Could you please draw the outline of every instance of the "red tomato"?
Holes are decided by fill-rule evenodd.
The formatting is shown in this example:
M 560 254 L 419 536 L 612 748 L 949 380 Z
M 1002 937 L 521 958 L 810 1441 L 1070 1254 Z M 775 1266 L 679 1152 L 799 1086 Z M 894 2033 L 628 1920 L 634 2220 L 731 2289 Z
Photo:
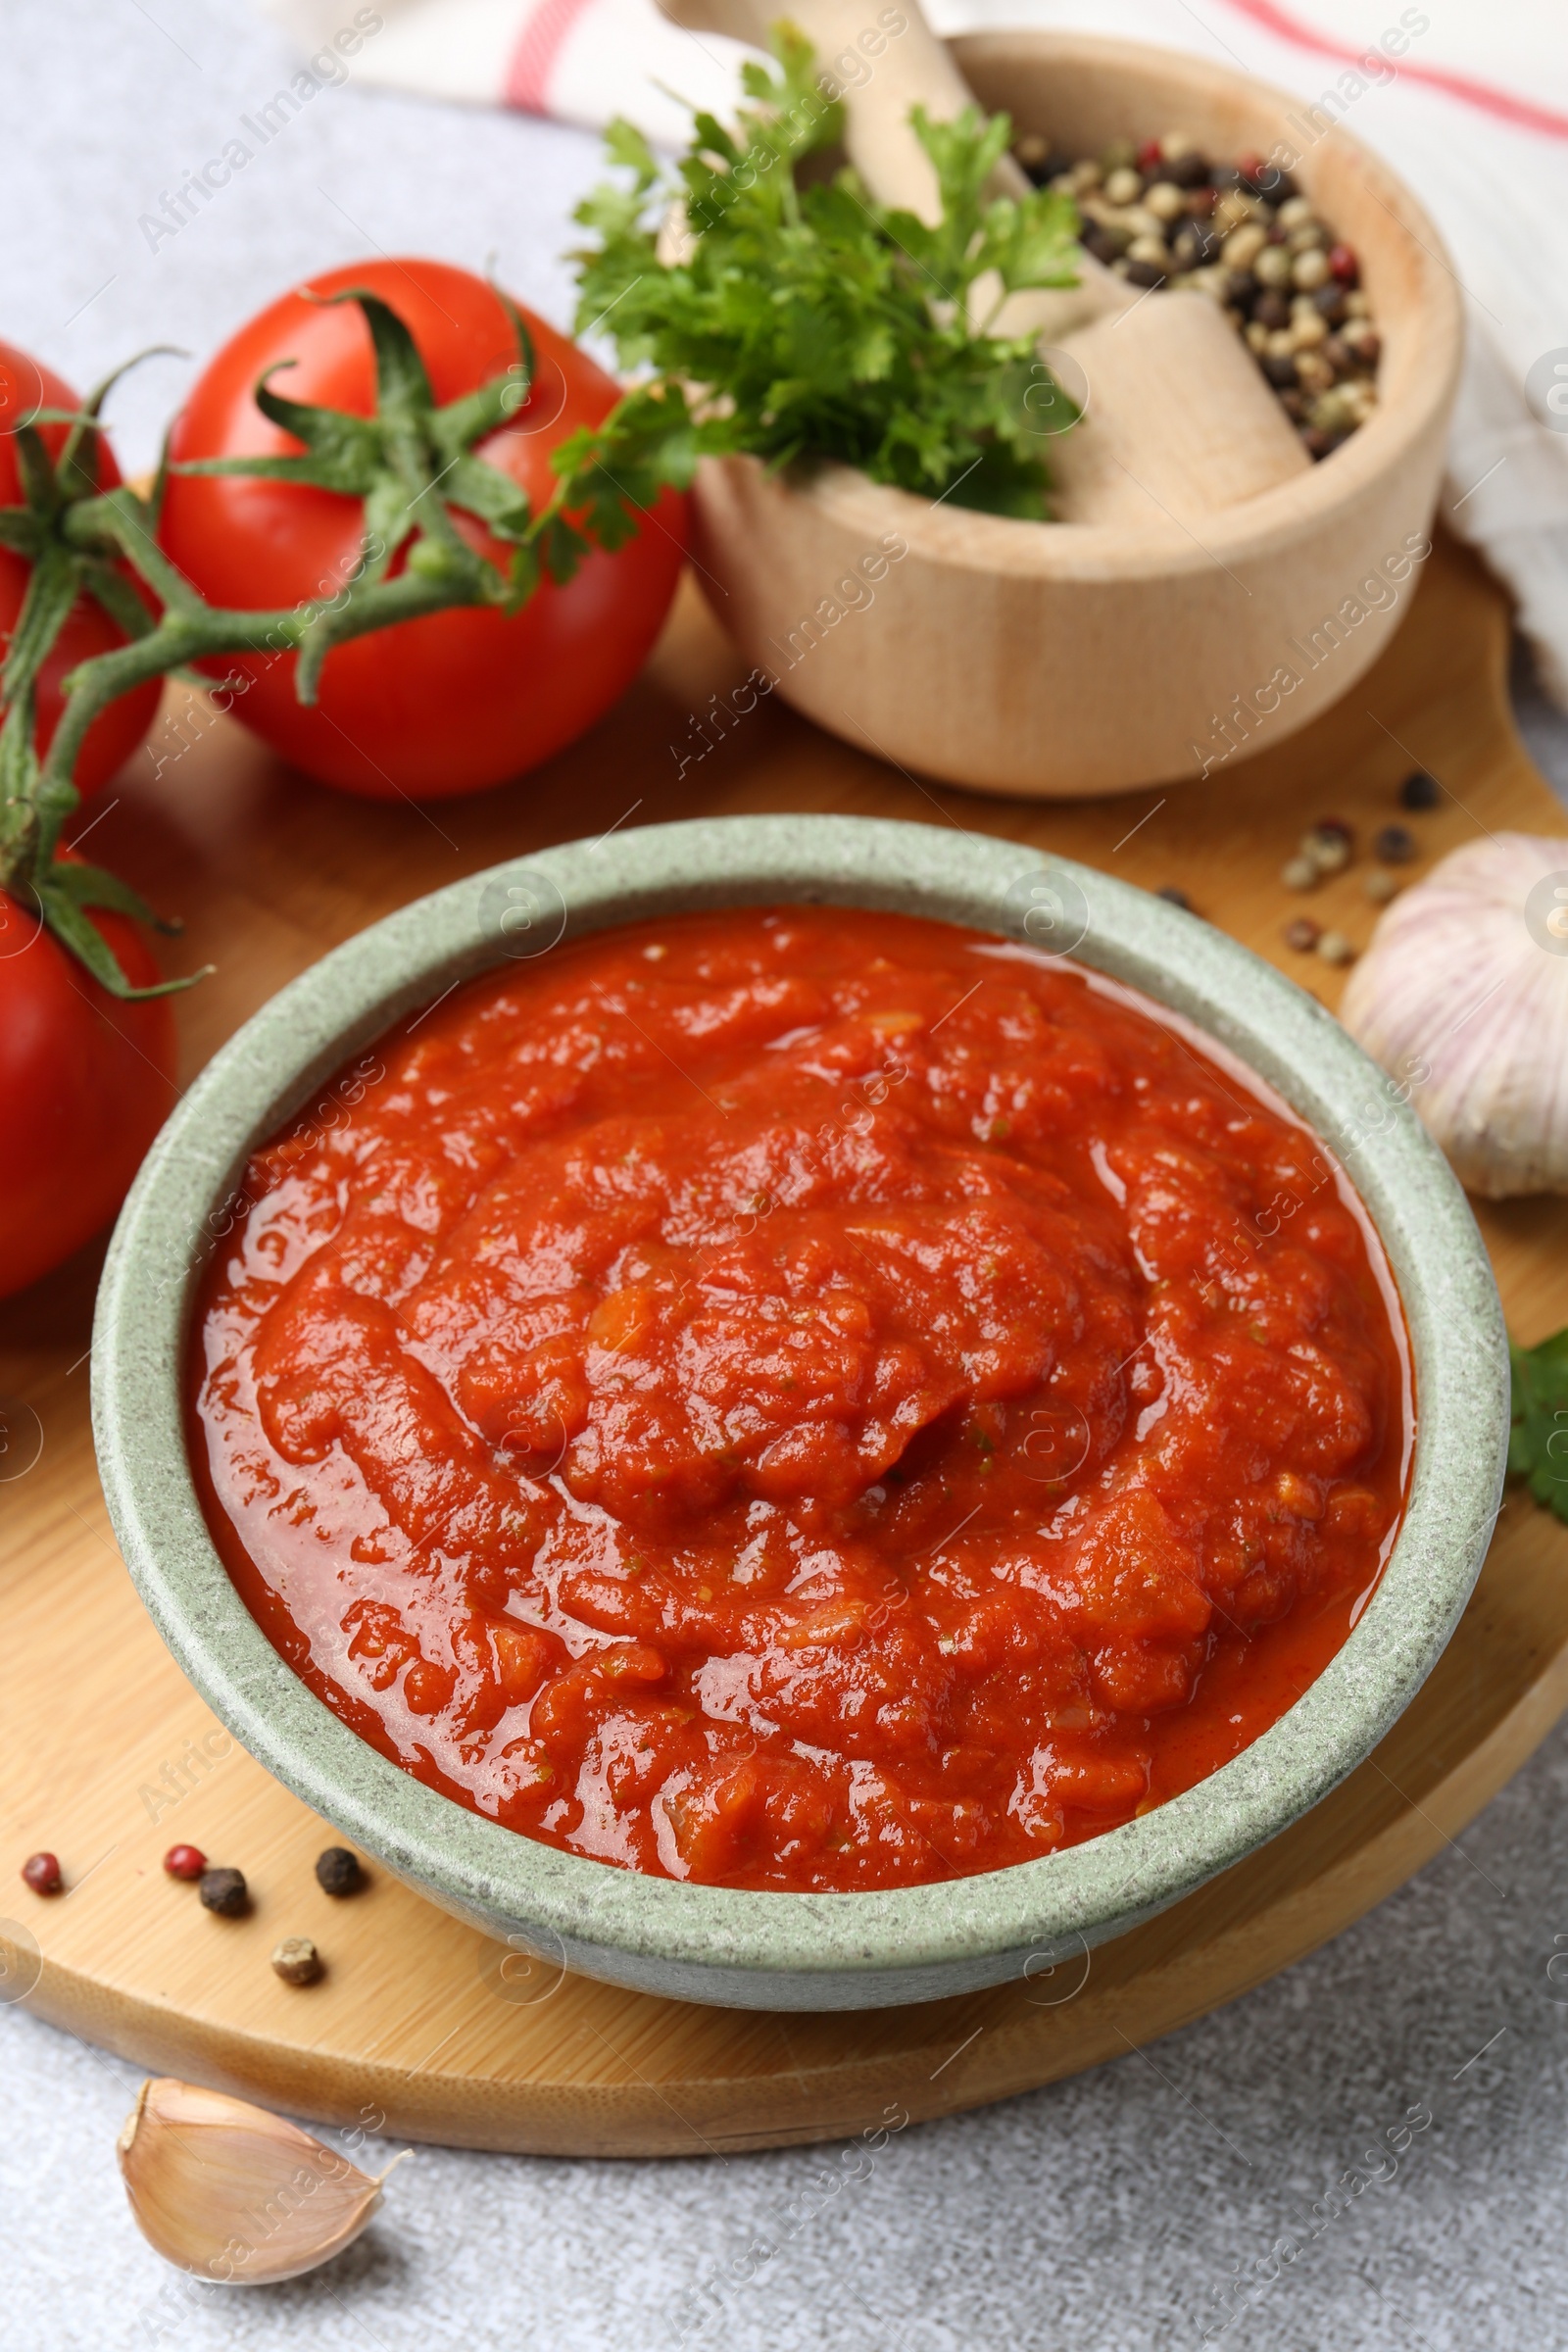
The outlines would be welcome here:
M 368 797 L 445 797 L 492 786 L 536 764 L 581 734 L 627 687 L 654 643 L 671 600 L 685 550 L 685 500 L 670 491 L 616 555 L 593 550 L 568 585 L 543 584 L 520 613 L 459 609 L 354 640 L 329 653 L 314 709 L 295 700 L 295 657 L 245 656 L 208 665 L 252 679 L 234 713 L 282 755 L 317 779 Z M 272 387 L 287 398 L 368 416 L 374 412 L 374 360 L 364 317 L 354 305 L 323 306 L 309 297 L 358 286 L 381 296 L 408 323 L 442 405 L 505 371 L 518 357 L 512 323 L 494 289 L 471 273 L 434 261 L 380 261 L 336 268 L 284 296 L 245 326 L 215 358 L 194 389 L 172 436 L 172 458 L 297 453 L 299 445 L 259 412 L 251 394 L 264 370 L 291 360 Z M 210 602 L 244 609 L 285 607 L 337 589 L 355 566 L 363 531 L 360 501 L 311 487 L 259 479 L 171 475 L 160 536 L 169 555 Z M 526 313 L 539 366 L 530 401 L 475 450 L 542 505 L 556 487 L 548 455 L 575 426 L 600 422 L 618 397 L 613 380 L 551 326 Z M 458 514 L 468 542 L 505 565 L 508 551 L 481 524 Z
M 0 507 L 24 503 L 12 425 L 26 420 L 37 407 L 76 409 L 79 398 L 65 381 L 13 346 L 0 341 Z M 83 596 L 70 613 L 38 677 L 36 748 L 45 753 L 60 719 L 63 704 L 62 681 L 79 662 L 124 644 L 124 633 L 94 601 Z M 84 739 L 74 780 L 83 798 L 97 791 L 139 747 L 151 724 L 160 700 L 161 681 L 155 678 L 108 707 L 93 723 Z M 10 638 L 22 607 L 30 569 L 24 557 L 0 546 L 0 646 Z M 106 440 L 99 438 L 99 489 L 117 488 L 122 478 Z M 62 423 L 38 427 L 50 455 L 57 457 L 70 428 Z
M 113 1216 L 174 1098 L 175 1038 L 169 999 L 124 1003 L 114 998 L 39 924 L 32 910 L 0 893 L 0 1298 L 24 1288 L 63 1261 Z M 120 915 L 96 910 L 92 916 L 133 985 L 150 985 L 160 977 L 150 953 L 133 923 Z

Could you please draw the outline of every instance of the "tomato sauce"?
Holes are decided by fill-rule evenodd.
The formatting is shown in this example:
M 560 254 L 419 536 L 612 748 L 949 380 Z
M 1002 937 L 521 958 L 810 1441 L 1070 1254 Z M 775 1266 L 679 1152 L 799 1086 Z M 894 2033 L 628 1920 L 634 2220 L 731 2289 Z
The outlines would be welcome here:
M 429 1786 L 524 1835 L 631 1870 L 766 1889 L 855 1889 L 953 1878 L 1050 1853 L 1150 1810 L 1230 1759 L 1284 1713 L 1346 1640 L 1395 1540 L 1414 1426 L 1403 1320 L 1375 1234 L 1338 1166 L 1287 1108 L 1160 1008 L 1095 975 L 994 938 L 895 914 L 792 907 L 710 912 L 610 931 L 482 975 L 393 1032 L 252 1160 L 235 1223 L 206 1276 L 192 1363 L 193 1450 L 214 1534 L 250 1611 L 299 1675 L 360 1735 Z

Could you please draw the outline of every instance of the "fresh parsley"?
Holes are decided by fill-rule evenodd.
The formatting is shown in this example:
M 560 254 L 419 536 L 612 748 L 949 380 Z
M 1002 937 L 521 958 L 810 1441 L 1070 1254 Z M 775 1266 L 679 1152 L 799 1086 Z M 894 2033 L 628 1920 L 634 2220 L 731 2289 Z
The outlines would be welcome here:
M 909 491 L 1025 519 L 1046 518 L 1050 481 L 1040 421 L 1053 388 L 1032 337 L 998 338 L 970 314 L 1019 288 L 1074 284 L 1079 218 L 1070 197 L 1035 190 L 1016 200 L 988 194 L 988 184 L 1010 140 L 1010 122 L 968 108 L 951 122 L 933 122 L 917 107 L 910 120 L 938 176 L 944 212 L 936 226 L 875 203 L 850 168 L 821 176 L 821 160 L 840 138 L 843 111 L 818 89 L 810 44 L 787 23 L 772 32 L 776 71 L 748 64 L 736 132 L 698 112 L 689 148 L 673 172 L 661 166 L 638 130 L 619 121 L 608 132 L 609 158 L 631 172 L 631 185 L 603 184 L 574 216 L 598 240 L 570 257 L 579 265 L 578 333 L 604 328 L 626 368 L 649 368 L 697 400 L 701 448 L 754 453 L 775 470 L 801 459 L 834 459 Z M 677 200 L 684 205 L 684 231 L 665 224 Z
M 1508 1461 L 1509 1474 L 1526 1478 L 1536 1500 L 1568 1521 L 1568 1328 L 1528 1350 L 1510 1344 L 1512 1382 L 1512 1418 Z

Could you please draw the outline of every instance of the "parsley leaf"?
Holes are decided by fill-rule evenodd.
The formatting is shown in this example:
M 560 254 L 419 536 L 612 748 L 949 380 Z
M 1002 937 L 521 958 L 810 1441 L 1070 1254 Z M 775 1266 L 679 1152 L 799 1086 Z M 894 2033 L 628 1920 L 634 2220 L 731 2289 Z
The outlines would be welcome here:
M 1512 1421 L 1508 1459 L 1509 1474 L 1526 1478 L 1536 1500 L 1568 1521 L 1568 1332 L 1567 1328 L 1529 1350 L 1510 1344 L 1512 1382 Z
M 692 142 L 673 173 L 662 169 L 638 131 L 618 121 L 608 133 L 609 158 L 632 178 L 594 190 L 574 216 L 598 240 L 578 251 L 578 333 L 602 327 L 613 337 L 623 368 L 650 368 L 670 383 L 699 388 L 694 450 L 752 452 L 776 470 L 802 459 L 834 459 L 908 491 L 1023 518 L 1045 519 L 1050 477 L 1037 419 L 1049 382 L 1033 337 L 995 337 L 970 314 L 1022 287 L 1074 284 L 1078 216 L 1070 198 L 1036 190 L 1016 200 L 990 195 L 987 185 L 1011 137 L 1009 120 L 967 108 L 953 122 L 933 122 L 916 107 L 910 120 L 938 176 L 943 215 L 935 225 L 874 202 L 849 168 L 824 175 L 808 162 L 837 145 L 843 111 L 819 90 L 810 43 L 784 24 L 771 36 L 776 71 L 749 64 L 735 133 L 705 112 L 694 116 Z M 664 225 L 676 199 L 684 205 L 684 233 Z

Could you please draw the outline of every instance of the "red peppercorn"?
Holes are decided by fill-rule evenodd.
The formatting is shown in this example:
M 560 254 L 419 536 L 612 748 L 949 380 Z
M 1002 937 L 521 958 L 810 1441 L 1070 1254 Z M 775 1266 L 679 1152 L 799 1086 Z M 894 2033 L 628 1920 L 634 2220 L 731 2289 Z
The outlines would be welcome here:
M 60 1891 L 62 1885 L 61 1867 L 57 1857 L 52 1853 L 41 1851 L 30 1855 L 22 1867 L 22 1876 L 32 1890 L 41 1895 L 49 1895 Z
M 1142 172 L 1147 173 L 1156 168 L 1163 160 L 1161 144 L 1156 138 L 1143 142 L 1138 148 L 1136 154 L 1137 167 Z
M 165 1854 L 163 1867 L 170 1876 L 182 1881 L 195 1881 L 201 1878 L 207 1867 L 206 1858 L 199 1849 L 189 1844 L 175 1844 Z
M 1359 280 L 1359 267 L 1356 255 L 1350 247 L 1342 243 L 1332 247 L 1328 257 L 1329 270 L 1333 278 L 1343 285 L 1354 286 Z

